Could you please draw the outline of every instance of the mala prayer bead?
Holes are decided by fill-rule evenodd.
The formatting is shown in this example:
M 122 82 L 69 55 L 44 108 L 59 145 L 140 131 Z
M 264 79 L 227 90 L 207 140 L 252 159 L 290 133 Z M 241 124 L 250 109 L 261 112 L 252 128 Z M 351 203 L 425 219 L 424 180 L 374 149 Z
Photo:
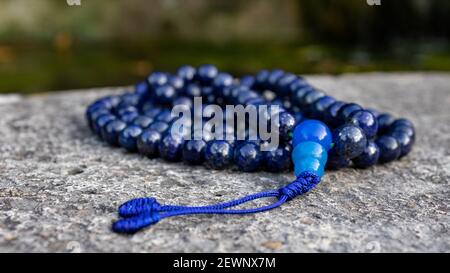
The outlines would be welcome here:
M 348 167 L 365 168 L 399 159 L 410 153 L 415 142 L 415 128 L 411 121 L 403 118 L 397 119 L 392 115 L 365 108 L 358 104 L 339 101 L 311 85 L 303 78 L 280 69 L 262 70 L 255 75 L 246 75 L 238 79 L 207 63 L 197 68 L 187 65 L 180 67 L 175 74 L 157 71 L 153 72 L 144 80 L 136 84 L 133 91 L 98 99 L 88 106 L 85 114 L 89 128 L 102 140 L 112 146 L 119 146 L 130 152 L 137 152 L 149 158 L 160 157 L 168 161 L 181 161 L 190 165 L 204 164 L 208 168 L 220 170 L 234 166 L 240 171 L 249 172 L 264 170 L 271 172 L 283 172 L 293 169 L 297 179 L 283 187 L 254 194 L 228 202 L 203 206 L 162 205 L 153 198 L 137 198 L 124 203 L 119 208 L 120 219 L 113 224 L 113 230 L 122 233 L 132 233 L 168 217 L 192 214 L 243 214 L 260 212 L 273 209 L 294 198 L 309 191 L 318 184 L 326 169 L 338 169 Z M 277 132 L 278 146 L 266 149 L 271 144 L 253 129 L 246 127 L 257 122 L 246 116 L 230 127 L 227 122 L 229 118 L 236 118 L 236 114 L 225 109 L 227 105 L 258 106 L 269 106 L 266 111 L 258 111 L 256 117 L 260 123 Z M 261 198 L 275 198 L 274 202 L 269 205 L 246 209 L 238 209 L 234 207 Z M 216 118 L 218 108 L 223 110 L 223 120 L 226 124 L 222 129 L 207 123 L 209 117 Z M 172 115 L 171 107 L 194 112 L 187 120 Z M 240 126 L 245 124 L 244 139 L 236 139 Z M 198 97 L 202 99 L 202 111 L 197 113 L 195 101 Z M 195 127 L 195 119 L 205 124 Z M 176 127 L 182 121 L 183 126 Z

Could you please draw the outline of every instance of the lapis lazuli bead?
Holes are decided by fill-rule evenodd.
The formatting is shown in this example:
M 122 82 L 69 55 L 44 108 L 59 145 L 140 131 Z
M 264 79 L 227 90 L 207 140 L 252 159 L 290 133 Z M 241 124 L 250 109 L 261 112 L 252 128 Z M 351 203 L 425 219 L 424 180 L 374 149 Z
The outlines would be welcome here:
M 137 138 L 141 135 L 142 131 L 142 128 L 136 125 L 130 125 L 124 129 L 120 134 L 118 139 L 119 141 L 120 146 L 131 152 L 133 152 L 137 151 Z
M 307 141 L 299 143 L 297 146 L 296 145 L 292 153 L 292 160 L 294 163 L 294 165 L 298 162 L 305 158 L 309 158 L 312 157 L 317 159 L 321 162 L 323 166 L 325 166 L 327 159 L 328 153 L 327 155 L 327 150 L 320 144 L 316 142 L 308 141 Z
M 223 169 L 229 166 L 233 161 L 233 153 L 234 153 L 232 145 L 226 141 L 222 140 L 216 140 L 209 142 L 205 150 L 205 163 L 207 167 L 214 169 Z
M 169 109 L 163 109 L 155 118 L 155 120 L 159 121 L 163 121 L 164 122 L 169 123 L 174 120 L 175 117 L 174 117 Z
M 230 74 L 226 73 L 219 73 L 214 79 L 212 84 L 213 86 L 213 88 L 217 95 L 221 95 L 222 91 L 223 93 L 224 88 L 231 86 L 233 83 L 233 78 Z
M 187 65 L 183 65 L 185 66 L 181 66 L 177 71 L 177 75 L 185 81 L 185 84 L 194 80 L 194 78 L 196 74 L 196 70 L 194 67 Z
M 365 134 L 362 129 L 358 127 L 353 125 L 347 124 L 348 125 L 343 125 L 335 130 L 333 136 L 333 141 L 335 145 L 336 153 L 348 159 L 352 159 L 358 156 L 363 153 L 367 145 L 367 139 Z
M 118 145 L 118 139 L 119 135 L 127 126 L 127 124 L 120 120 L 116 119 L 107 123 L 104 130 L 103 134 L 105 141 L 111 145 L 116 146 Z
M 247 172 L 252 172 L 257 170 L 261 167 L 263 160 L 263 156 L 258 145 L 252 142 L 245 142 L 237 147 L 234 151 L 234 161 L 240 170 Z
M 172 102 L 176 95 L 176 91 L 174 87 L 170 85 L 162 85 L 164 86 L 160 86 L 155 89 L 155 95 L 156 101 L 162 104 L 168 104 Z
M 339 111 L 345 104 L 345 103 L 341 101 L 337 101 L 333 103 L 325 110 L 323 119 L 329 126 L 334 127 L 338 126 L 340 123 L 338 120 L 338 115 Z
M 292 103 L 296 106 L 300 107 L 303 112 L 302 104 L 304 95 L 305 96 L 308 92 L 314 91 L 314 90 L 311 86 L 307 85 L 299 88 L 293 92 L 293 96 L 291 97 Z
M 311 172 L 315 174 L 320 177 L 322 177 L 324 173 L 324 171 L 325 165 L 319 159 L 312 157 L 306 157 L 308 158 L 303 158 L 303 159 L 296 163 L 294 161 L 294 172 L 296 176 L 299 176 L 301 173 L 306 172 Z
M 148 76 L 147 81 L 152 88 L 156 88 L 160 86 L 162 86 L 168 83 L 169 79 L 168 75 L 166 73 L 160 72 L 155 71 Z
M 398 159 L 401 154 L 401 148 L 398 142 L 395 137 L 385 135 L 380 137 L 376 140 L 376 144 L 377 144 L 380 150 L 380 154 L 379 161 L 380 163 L 384 163 L 392 161 Z
M 246 76 L 241 77 L 239 81 L 239 84 L 242 85 L 246 86 L 250 88 L 252 88 L 254 85 L 256 81 L 255 77 L 254 77 L 250 75 L 246 75 Z
M 278 126 L 279 134 L 280 138 L 285 141 L 291 139 L 291 134 L 296 124 L 296 121 L 294 116 L 287 112 L 281 112 L 279 115 L 279 128 Z
M 353 103 L 348 103 L 346 104 L 340 108 L 337 114 L 338 121 L 341 124 L 345 123 L 349 117 L 352 113 L 358 110 L 362 110 L 362 108 L 360 105 Z
M 158 156 L 159 150 L 158 152 L 160 142 L 162 137 L 160 132 L 151 129 L 147 129 L 142 132 L 142 133 L 137 140 L 137 148 L 140 154 L 144 155 L 148 157 L 153 158 Z
M 401 150 L 400 157 L 402 157 L 408 154 L 412 149 L 412 147 L 415 141 L 414 137 L 403 131 L 398 130 L 391 133 L 392 138 L 393 137 L 398 141 Z
M 267 79 L 267 82 L 268 88 L 275 91 L 275 90 L 277 87 L 276 85 L 279 79 L 284 76 L 285 72 L 283 70 L 279 69 L 273 69 L 270 73 Z
M 209 64 L 205 64 L 203 65 L 202 65 L 197 69 L 196 78 L 200 83 L 204 85 L 211 84 L 214 79 L 218 74 L 219 72 L 217 68 L 213 65 Z
M 203 140 L 188 140 L 184 145 L 183 149 L 182 154 L 183 161 L 187 163 L 193 165 L 200 164 L 205 161 L 204 160 L 204 151 L 207 145 L 207 143 Z
M 185 87 L 184 94 L 189 97 L 197 97 L 201 96 L 202 92 L 202 88 L 199 85 L 192 83 L 190 84 L 189 84 Z
M 369 141 L 363 153 L 357 157 L 352 160 L 354 164 L 355 167 L 360 168 L 365 168 L 373 166 L 378 162 L 378 159 L 380 154 L 380 150 L 374 141 Z
M 327 161 L 326 168 L 333 170 L 335 170 L 343 168 L 350 166 L 351 162 L 351 160 L 341 155 L 338 155 L 336 152 L 335 146 L 334 148 L 330 149 L 329 154 L 328 152 L 328 157 Z
M 93 126 L 96 133 L 96 134 L 102 138 L 103 138 L 102 133 L 103 130 L 107 123 L 111 121 L 116 119 L 116 117 L 114 115 L 110 114 L 102 114 L 104 115 L 100 115 L 95 121 Z
M 352 124 L 359 127 L 363 130 L 366 135 L 367 138 L 370 139 L 376 136 L 378 129 L 378 122 L 374 115 L 370 112 L 365 110 L 357 110 L 352 113 L 347 120 L 347 123 Z
M 323 96 L 315 101 L 311 106 L 309 112 L 310 117 L 312 118 L 319 119 L 323 120 L 325 112 L 328 107 L 335 102 L 335 99 L 329 96 Z
M 161 121 L 155 121 L 157 122 L 153 122 L 148 128 L 156 131 L 160 133 L 163 133 L 167 131 L 169 127 L 170 127 L 168 123 Z
M 268 88 L 267 83 L 268 78 L 270 74 L 271 73 L 267 70 L 262 70 L 257 73 L 255 79 L 256 77 L 256 87 L 259 89 L 263 89 L 263 90 Z
M 171 76 L 168 81 L 168 85 L 172 86 L 175 90 L 177 92 L 183 90 L 184 86 L 184 81 L 181 77 L 177 76 Z
M 307 92 L 302 98 L 300 106 L 302 110 L 303 111 L 308 115 L 312 114 L 311 113 L 312 108 L 312 104 L 317 100 L 325 96 L 325 95 L 323 92 L 315 90 L 310 90 L 312 91 Z
M 386 133 L 389 129 L 392 124 L 395 120 L 395 119 L 392 115 L 385 113 L 384 114 L 380 114 L 377 118 L 378 124 L 378 132 L 380 135 Z
M 277 82 L 276 81 L 276 86 L 275 90 L 278 94 L 279 96 L 283 97 L 289 95 L 289 88 L 290 84 L 298 78 L 295 74 L 289 73 L 285 73 L 282 77 L 281 76 Z
M 139 116 L 133 120 L 132 124 L 136 125 L 144 129 L 150 126 L 154 120 L 151 118 L 150 117 L 141 115 L 142 116 Z
M 147 83 L 148 82 L 143 81 L 136 84 L 134 89 L 136 94 L 142 97 L 147 96 L 148 96 L 150 92 L 149 91 L 149 87 Z
M 184 143 L 184 139 L 181 135 L 173 134 L 168 133 L 164 136 L 163 137 L 159 144 L 159 148 L 158 150 L 161 157 L 169 161 L 177 161 L 181 160 L 182 151 Z
M 281 146 L 276 149 L 269 151 L 264 152 L 264 159 L 265 169 L 271 172 L 281 172 L 289 170 L 292 164 L 291 157 L 291 150 L 290 146 Z
M 293 141 L 293 147 L 297 146 L 300 142 L 307 141 L 311 141 L 316 142 L 320 144 L 327 150 L 331 149 L 332 138 L 332 134 L 330 130 L 324 123 L 317 120 L 306 120 L 301 123 L 294 128 Z

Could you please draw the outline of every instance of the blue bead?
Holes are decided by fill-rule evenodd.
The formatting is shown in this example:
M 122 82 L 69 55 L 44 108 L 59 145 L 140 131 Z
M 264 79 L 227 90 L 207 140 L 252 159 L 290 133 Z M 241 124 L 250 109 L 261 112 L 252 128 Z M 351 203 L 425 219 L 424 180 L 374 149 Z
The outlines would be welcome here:
M 304 89 L 306 87 L 310 86 L 306 80 L 301 77 L 297 77 L 296 79 L 289 84 L 288 89 L 288 95 L 292 97 L 296 91 L 300 89 Z
M 153 119 L 147 116 L 146 116 L 140 115 L 142 116 L 139 116 L 133 120 L 132 124 L 136 125 L 144 129 L 148 127 L 152 124 L 153 120 Z
M 335 145 L 336 152 L 337 154 L 349 159 L 353 159 L 363 153 L 367 145 L 367 138 L 362 129 L 354 125 L 346 124 L 336 129 L 333 133 L 333 141 Z
M 123 114 L 118 117 L 124 122 L 128 124 L 129 124 L 133 123 L 135 119 L 139 116 L 139 113 L 137 112 L 127 112 Z
M 332 170 L 336 170 L 350 166 L 351 162 L 350 159 L 347 158 L 343 156 L 337 154 L 335 148 L 333 148 L 329 151 L 326 167 L 327 168 Z
M 227 87 L 231 86 L 232 85 L 234 80 L 232 76 L 230 74 L 226 73 L 220 73 L 214 78 L 212 86 L 213 85 L 214 92 L 218 95 L 222 95 L 223 90 Z
M 150 94 L 149 87 L 147 83 L 148 82 L 143 81 L 136 84 L 134 89 L 136 94 L 141 97 L 144 97 L 149 95 Z
M 238 84 L 246 86 L 250 88 L 254 87 L 256 81 L 255 77 L 254 77 L 250 75 L 246 75 L 246 76 L 241 77 Z
M 267 89 L 268 87 L 268 83 L 267 85 L 268 78 L 270 74 L 271 73 L 267 70 L 260 70 L 256 75 L 256 88 L 261 89 Z
M 205 163 L 207 167 L 214 169 L 223 169 L 227 167 L 232 163 L 233 159 L 233 149 L 230 143 L 223 140 L 215 140 L 210 142 L 209 142 L 205 150 Z
M 302 97 L 300 104 L 300 106 L 302 110 L 306 115 L 310 115 L 310 114 L 312 110 L 312 104 L 317 100 L 325 96 L 325 95 L 323 92 L 315 90 L 312 90 L 308 92 Z
M 286 73 L 281 77 L 280 77 L 278 81 L 276 83 L 275 89 L 274 91 L 279 95 L 277 96 L 285 97 L 283 96 L 288 96 L 290 93 L 289 87 L 291 83 L 298 79 L 298 77 L 294 74 L 290 73 Z
M 177 75 L 185 81 L 185 83 L 187 83 L 193 81 L 196 74 L 196 70 L 194 67 L 187 65 L 180 67 L 177 72 Z
M 185 109 L 191 109 L 193 106 L 193 100 L 188 97 L 183 96 L 179 97 L 174 100 L 172 105 L 175 106 L 182 106 L 187 108 Z
M 384 114 L 380 114 L 377 118 L 378 124 L 378 134 L 381 135 L 386 133 L 389 129 L 392 124 L 395 120 L 395 118 L 389 114 L 385 113 Z
M 163 109 L 155 118 L 155 120 L 159 121 L 163 121 L 164 122 L 169 123 L 174 120 L 175 117 L 173 117 L 171 111 L 168 109 Z
M 292 165 L 291 156 L 291 148 L 288 146 L 283 146 L 281 147 L 277 147 L 279 148 L 273 150 L 264 152 L 264 158 L 265 168 L 267 171 L 274 172 L 281 172 L 286 171 L 290 169 Z
M 159 72 L 155 71 L 156 72 L 153 72 L 148 76 L 147 81 L 150 87 L 154 89 L 160 86 L 162 86 L 168 83 L 169 79 L 169 75 L 163 72 Z
M 357 110 L 352 113 L 347 120 L 347 123 L 360 127 L 364 132 L 365 133 L 367 138 L 370 139 L 376 136 L 378 129 L 378 122 L 374 115 L 370 112 L 365 110 Z
M 153 158 L 158 156 L 159 143 L 160 143 L 162 137 L 160 132 L 150 129 L 145 129 L 137 140 L 137 148 L 140 154 L 144 155 L 148 157 Z
M 316 174 L 317 176 L 322 177 L 324 173 L 324 167 L 325 167 L 322 162 L 318 159 L 311 157 L 307 157 L 309 158 L 304 158 L 296 164 L 294 164 L 294 172 L 297 177 L 302 173 L 308 171 L 306 172 L 311 172 Z
M 414 128 L 414 127 L 413 123 L 410 120 L 403 118 L 399 119 L 397 119 L 392 123 L 391 127 L 407 126 L 413 128 Z
M 283 70 L 279 69 L 274 69 L 272 70 L 271 70 L 269 75 L 267 79 L 267 84 L 268 88 L 274 91 L 275 91 L 276 88 L 278 86 L 276 85 L 279 79 L 284 76 L 285 72 Z
M 162 110 L 161 108 L 153 108 L 146 110 L 144 113 L 145 116 L 155 119 L 157 115 L 158 116 Z
M 111 111 L 105 108 L 96 108 L 96 109 L 88 111 L 86 114 L 86 119 L 87 117 L 88 124 L 91 129 L 91 130 L 95 131 L 94 124 L 95 126 L 95 122 L 97 119 L 99 117 L 106 114 L 111 114 Z
M 140 104 L 142 99 L 142 96 L 135 93 L 126 93 L 120 96 L 120 101 L 116 107 L 117 109 L 124 108 L 130 106 L 139 107 Z
M 362 107 L 357 104 L 353 103 L 347 103 L 339 109 L 337 116 L 339 124 L 344 124 L 352 113 L 358 110 L 362 110 Z
M 211 84 L 214 79 L 218 74 L 219 73 L 218 69 L 214 66 L 210 64 L 205 64 L 203 65 L 202 65 L 197 69 L 196 78 L 201 84 L 206 85 Z
M 393 137 L 397 140 L 400 146 L 401 152 L 399 157 L 402 157 L 408 154 L 412 149 L 413 144 L 415 143 L 415 139 L 414 137 L 409 135 L 408 133 L 403 131 L 398 130 L 391 133 L 392 138 Z
M 290 113 L 294 116 L 295 120 L 295 124 L 297 125 L 301 122 L 303 121 L 303 114 L 300 112 L 292 112 Z
M 379 161 L 380 163 L 384 163 L 392 161 L 398 159 L 401 154 L 401 148 L 397 140 L 394 137 L 385 135 L 380 137 L 376 140 L 376 144 L 377 144 L 380 150 L 380 154 Z
M 174 134 L 170 134 L 170 133 L 163 136 L 163 137 L 159 144 L 159 148 L 158 150 L 161 157 L 169 161 L 177 161 L 181 160 L 182 151 L 184 143 L 183 137 L 180 135 Z
M 399 125 L 393 126 L 392 125 L 388 131 L 389 134 L 391 135 L 397 132 L 400 132 L 405 134 L 409 136 L 412 140 L 413 141 L 415 141 L 415 130 L 413 127 L 405 125 L 401 125 L 401 124 Z
M 315 120 L 306 120 L 301 123 L 294 128 L 293 143 L 293 147 L 297 146 L 300 142 L 307 141 L 311 141 L 316 142 L 320 144 L 327 150 L 331 149 L 332 138 L 332 134 L 328 127 L 322 122 Z
M 161 121 L 156 121 L 152 123 L 148 128 L 156 131 L 160 133 L 163 133 L 167 131 L 169 127 L 169 124 L 165 122 Z
M 104 115 L 100 115 L 95 121 L 93 126 L 94 128 L 95 133 L 100 137 L 103 138 L 102 133 L 103 130 L 107 123 L 111 121 L 116 119 L 116 117 L 114 115 L 110 114 L 102 114 Z
M 245 105 L 245 102 L 251 99 L 258 98 L 259 98 L 259 94 L 254 91 L 250 90 L 242 92 L 238 95 L 236 102 L 236 104 Z
M 175 88 L 169 85 L 164 85 L 156 88 L 155 93 L 155 97 L 156 101 L 162 104 L 168 104 L 172 102 L 172 101 L 176 96 L 176 92 Z
M 116 112 L 118 116 L 126 115 L 127 114 L 131 112 L 136 113 L 138 113 L 138 110 L 136 106 L 124 106 L 116 108 Z
M 280 138 L 285 141 L 287 141 L 292 138 L 291 137 L 292 132 L 296 124 L 296 120 L 295 120 L 294 116 L 293 116 L 287 112 L 281 112 L 279 115 L 279 128 L 278 126 L 279 134 Z
M 335 102 L 335 99 L 329 96 L 325 96 L 318 99 L 311 105 L 309 113 L 311 118 L 320 119 L 320 120 L 324 120 L 325 112 L 329 106 Z
M 182 153 L 183 161 L 189 164 L 195 165 L 204 162 L 204 151 L 207 145 L 207 143 L 203 140 L 189 140 L 184 145 Z
M 360 168 L 365 168 L 373 166 L 378 162 L 378 159 L 380 154 L 380 150 L 374 141 L 369 141 L 367 146 L 362 154 L 352 160 L 354 164 L 355 167 Z
M 260 168 L 263 161 L 263 156 L 258 145 L 252 142 L 245 142 L 237 147 L 234 152 L 234 161 L 235 163 L 241 171 L 250 172 L 256 171 Z
M 303 86 L 294 91 L 291 97 L 291 102 L 292 100 L 293 105 L 300 107 L 301 107 L 303 99 L 304 96 L 308 93 L 314 90 L 313 89 L 311 86 L 307 85 L 305 86 Z
M 295 165 L 303 159 L 306 158 L 315 158 L 319 160 L 322 164 L 324 168 L 325 166 L 328 156 L 327 152 L 323 146 L 316 142 L 309 141 L 305 141 L 298 144 L 294 149 L 292 153 L 292 160 L 294 164 Z
M 338 115 L 339 111 L 345 104 L 344 102 L 340 101 L 336 101 L 327 108 L 324 113 L 324 120 L 329 126 L 334 127 L 338 126 L 340 123 L 338 120 Z
M 172 86 L 175 90 L 176 92 L 180 92 L 184 87 L 184 79 L 178 76 L 170 76 L 168 81 L 168 85 Z
M 142 132 L 142 128 L 136 125 L 130 125 L 124 129 L 119 135 L 119 138 L 118 138 L 120 146 L 131 152 L 133 152 L 137 151 L 137 139 L 140 135 Z
M 185 87 L 184 94 L 189 97 L 198 97 L 202 95 L 202 89 L 199 85 L 192 83 L 190 84 L 189 84 Z
M 118 139 L 119 135 L 127 126 L 127 124 L 120 120 L 116 119 L 109 122 L 105 127 L 103 135 L 106 142 L 110 144 L 110 145 L 117 146 L 118 144 Z

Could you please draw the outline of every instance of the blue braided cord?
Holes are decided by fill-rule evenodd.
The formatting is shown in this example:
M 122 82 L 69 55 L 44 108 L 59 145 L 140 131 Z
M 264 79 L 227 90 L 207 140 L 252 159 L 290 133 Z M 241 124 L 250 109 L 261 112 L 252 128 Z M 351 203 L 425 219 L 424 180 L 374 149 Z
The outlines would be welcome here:
M 205 206 L 178 206 L 166 205 L 162 206 L 153 198 L 139 198 L 131 200 L 123 204 L 119 208 L 119 214 L 123 217 L 128 217 L 115 222 L 112 227 L 115 232 L 124 233 L 133 233 L 143 228 L 156 223 L 162 219 L 175 216 L 195 214 L 245 214 L 261 212 L 276 208 L 299 195 L 306 193 L 317 185 L 320 181 L 320 177 L 310 172 L 303 172 L 291 183 L 277 190 L 271 190 L 249 195 L 232 201 Z M 275 197 L 279 199 L 272 204 L 256 208 L 235 210 L 229 208 L 240 205 L 253 200 L 268 197 Z

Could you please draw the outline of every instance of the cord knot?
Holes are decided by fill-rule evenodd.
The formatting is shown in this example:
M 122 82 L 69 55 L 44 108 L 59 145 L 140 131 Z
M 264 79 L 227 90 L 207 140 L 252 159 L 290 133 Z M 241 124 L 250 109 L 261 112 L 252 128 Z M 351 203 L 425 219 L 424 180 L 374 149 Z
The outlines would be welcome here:
M 278 191 L 280 191 L 280 195 L 284 195 L 288 197 L 288 200 L 290 200 L 313 189 L 320 181 L 320 177 L 310 172 L 302 172 L 294 181 L 283 187 Z
M 155 198 L 137 198 L 128 201 L 124 203 L 119 207 L 118 211 L 120 216 L 123 217 L 131 217 L 139 215 L 145 213 L 151 214 L 159 210 L 161 206 L 156 200 Z
M 160 216 L 158 212 L 155 212 L 151 213 L 146 213 L 138 215 L 134 217 L 127 218 L 121 219 L 115 222 L 112 226 L 113 231 L 117 232 L 118 233 L 134 233 L 140 230 L 141 229 L 156 223 L 160 220 Z

